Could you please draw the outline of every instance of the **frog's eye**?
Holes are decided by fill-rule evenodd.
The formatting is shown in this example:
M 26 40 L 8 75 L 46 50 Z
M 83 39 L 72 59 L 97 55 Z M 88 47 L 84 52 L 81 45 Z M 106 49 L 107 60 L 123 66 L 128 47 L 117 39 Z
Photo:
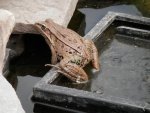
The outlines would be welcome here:
M 46 27 L 43 25 L 41 25 L 41 29 L 44 30 L 45 30 Z

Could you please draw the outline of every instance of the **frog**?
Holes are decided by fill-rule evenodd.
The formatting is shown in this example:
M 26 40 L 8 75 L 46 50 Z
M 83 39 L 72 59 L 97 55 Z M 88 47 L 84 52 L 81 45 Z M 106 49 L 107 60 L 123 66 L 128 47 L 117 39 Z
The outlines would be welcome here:
M 88 75 L 87 74 L 84 70 L 83 68 L 89 63 L 91 62 L 92 66 L 98 71 L 100 70 L 100 66 L 98 54 L 98 51 L 93 41 L 89 39 L 84 38 L 74 31 L 70 29 L 58 24 L 52 20 L 51 19 L 47 19 L 44 21 L 36 22 L 34 25 L 34 26 L 39 34 L 41 34 L 45 39 L 47 43 L 50 48 L 51 52 L 51 62 L 50 64 L 46 64 L 46 66 L 51 66 L 57 68 L 57 72 L 65 76 L 73 82 L 78 83 L 86 83 L 89 79 Z M 58 64 L 57 66 L 55 65 Z

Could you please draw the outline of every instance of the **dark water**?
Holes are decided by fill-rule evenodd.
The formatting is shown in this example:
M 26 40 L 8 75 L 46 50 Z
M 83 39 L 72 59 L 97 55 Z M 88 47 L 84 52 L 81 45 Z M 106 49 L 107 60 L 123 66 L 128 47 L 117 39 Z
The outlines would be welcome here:
M 115 36 L 109 38 L 114 38 L 114 40 L 110 40 L 109 44 L 104 50 L 101 55 L 100 61 L 101 59 L 102 70 L 100 76 L 94 74 L 92 79 L 90 83 L 85 86 L 78 86 L 79 88 L 86 89 L 90 90 L 97 93 L 109 93 L 114 95 L 116 91 L 127 91 L 126 93 L 121 92 L 116 95 L 126 97 L 127 93 L 129 93 L 133 90 L 138 93 L 135 97 L 135 99 L 141 99 L 145 100 L 150 97 L 148 95 L 150 90 L 148 86 L 149 78 L 149 69 L 147 68 L 150 64 L 146 64 L 149 60 L 150 53 L 149 48 L 141 47 L 126 43 L 123 41 L 119 41 L 124 37 Z M 9 82 L 14 86 L 24 108 L 27 113 L 33 113 L 33 109 L 34 105 L 30 98 L 32 94 L 32 88 L 41 78 L 48 70 L 48 68 L 45 68 L 43 65 L 50 62 L 50 55 L 48 47 L 46 47 L 46 43 L 40 39 L 40 41 L 33 35 L 31 36 L 29 35 L 25 38 L 30 38 L 32 39 L 31 43 L 28 39 L 26 43 L 26 50 L 20 57 L 15 60 L 13 60 L 10 66 L 11 70 L 10 76 L 8 78 Z M 108 11 L 114 11 L 132 14 L 135 15 L 143 15 L 145 14 L 143 10 L 138 7 L 144 5 L 140 3 L 122 2 L 117 3 L 113 2 L 108 4 L 107 2 L 103 2 L 103 6 L 100 5 L 98 8 L 92 6 L 86 7 L 87 6 L 82 7 L 78 7 L 78 11 L 80 11 L 84 18 L 78 24 L 80 25 L 73 25 L 69 28 L 75 29 L 73 26 L 80 26 L 75 30 L 82 35 L 86 34 Z M 119 85 L 126 85 L 127 87 L 123 87 L 122 89 L 115 87 Z M 131 76 L 127 75 L 126 71 L 132 72 Z M 52 109 L 48 111 L 54 113 L 56 111 Z M 116 74 L 110 75 L 113 70 L 114 73 L 114 69 Z M 123 51 L 122 53 L 119 52 L 125 49 L 126 56 Z M 133 65 L 137 65 L 137 68 L 135 69 Z M 133 85 L 130 90 L 127 88 Z M 117 78 L 117 76 L 121 76 L 121 78 Z M 128 53 L 132 53 L 133 52 L 132 56 Z M 118 68 L 121 72 L 121 75 L 118 70 Z M 98 5 L 96 2 L 94 6 Z M 108 68 L 113 67 L 112 70 Z M 124 71 L 122 67 L 126 68 Z M 41 111 L 40 113 L 44 113 L 44 109 L 43 112 Z M 132 65 L 126 65 L 131 63 Z M 142 83 L 137 85 L 136 83 Z M 143 92 L 139 92 L 140 89 Z M 93 73 L 89 71 L 88 73 Z M 90 66 L 87 68 L 91 68 Z M 134 85 L 130 83 L 136 84 Z M 134 62 L 139 61 L 136 63 Z M 116 82 L 116 84 L 113 83 Z

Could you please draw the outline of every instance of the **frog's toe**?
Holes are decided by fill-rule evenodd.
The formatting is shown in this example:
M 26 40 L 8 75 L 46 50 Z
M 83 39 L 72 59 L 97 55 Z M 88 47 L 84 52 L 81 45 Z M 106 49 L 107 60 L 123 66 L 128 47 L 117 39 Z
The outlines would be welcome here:
M 81 80 L 77 78 L 76 80 L 76 84 L 84 84 L 88 82 L 88 80 Z

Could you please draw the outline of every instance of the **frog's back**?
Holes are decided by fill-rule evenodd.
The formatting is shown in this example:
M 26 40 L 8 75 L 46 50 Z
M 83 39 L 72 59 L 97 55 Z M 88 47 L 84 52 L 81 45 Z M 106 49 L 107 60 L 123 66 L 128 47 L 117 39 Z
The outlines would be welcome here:
M 52 33 L 53 34 L 54 34 L 58 41 L 59 40 L 57 43 L 61 46 L 68 46 L 68 50 L 69 48 L 74 50 L 80 53 L 82 53 L 82 51 L 83 47 L 82 47 L 84 44 L 83 40 L 81 36 L 75 32 L 69 29 L 63 27 L 55 23 L 51 20 L 47 20 L 48 25 L 49 23 L 49 28 Z

